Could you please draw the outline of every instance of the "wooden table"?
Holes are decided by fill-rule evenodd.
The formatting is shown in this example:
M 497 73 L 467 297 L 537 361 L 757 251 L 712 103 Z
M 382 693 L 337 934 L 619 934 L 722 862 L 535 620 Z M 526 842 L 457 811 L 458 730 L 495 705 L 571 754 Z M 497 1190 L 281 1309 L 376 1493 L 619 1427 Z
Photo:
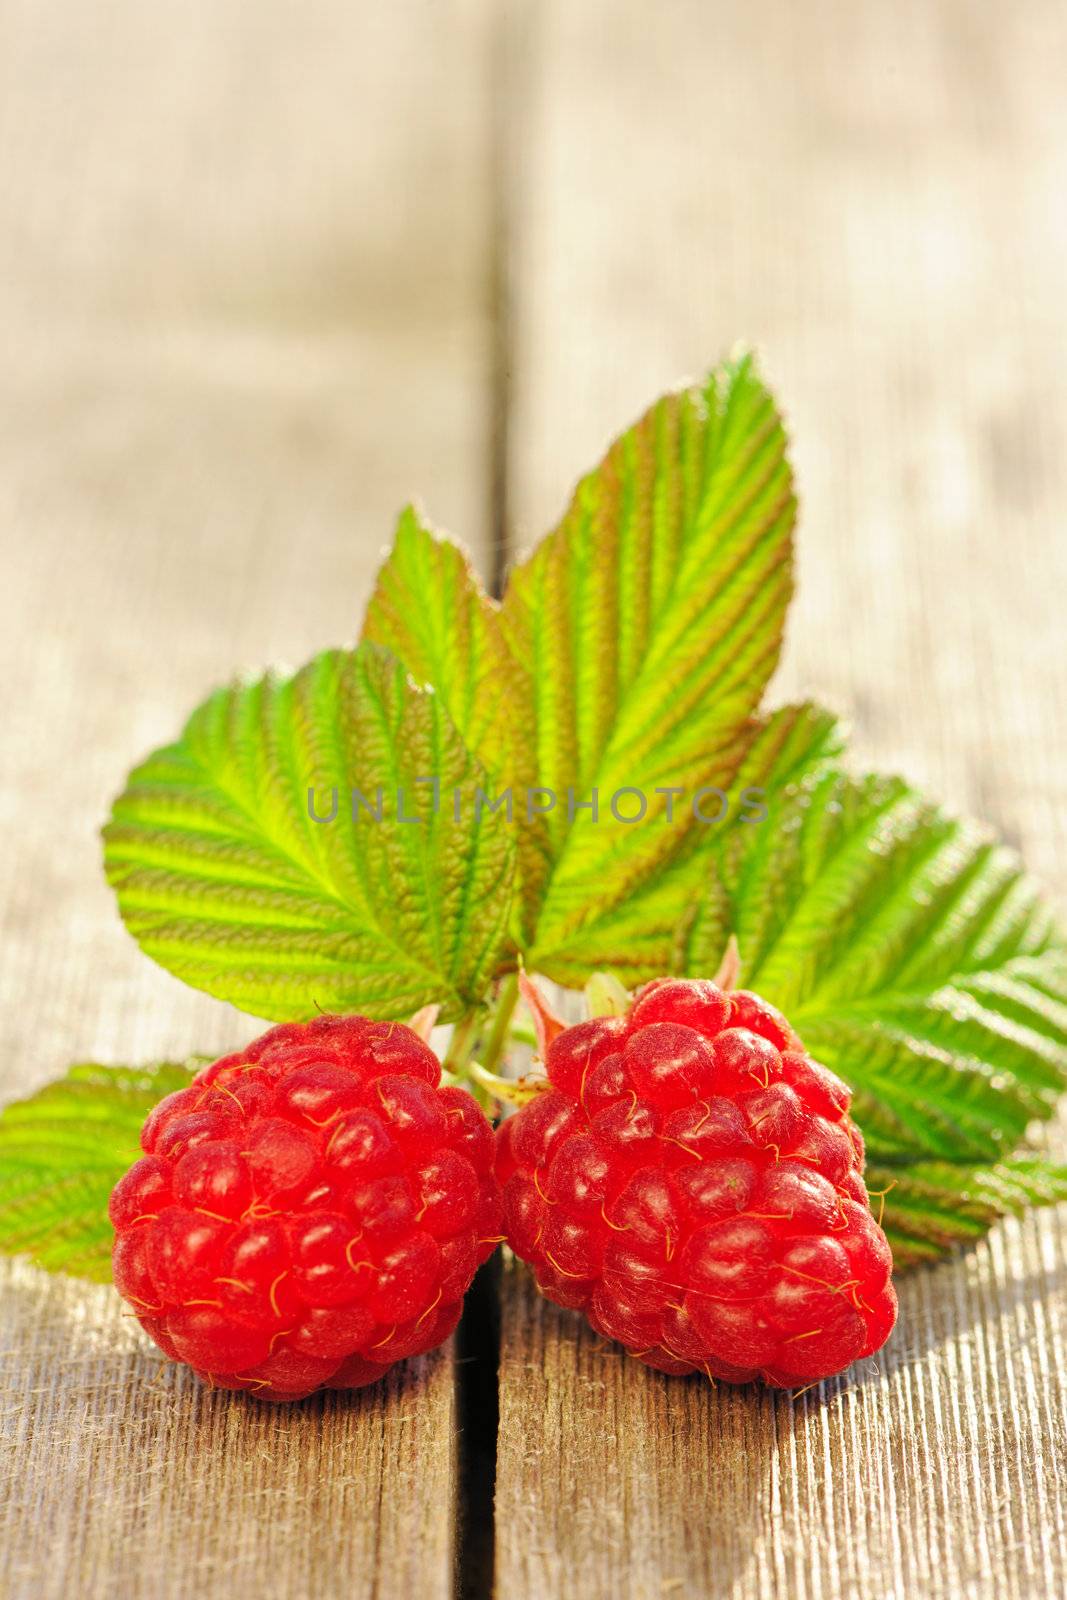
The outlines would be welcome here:
M 1063 901 L 1067 887 L 1066 537 L 1067 12 L 1050 0 L 996 6 L 959 0 L 659 0 L 437 0 L 189 1 L 170 8 L 120 0 L 64 9 L 0 0 L 0 534 L 8 561 L 0 614 L 5 747 L 1 1094 L 23 1094 L 81 1057 L 128 1062 L 233 1046 L 256 1027 L 146 963 L 118 925 L 94 833 L 130 761 L 174 732 L 191 703 L 235 670 L 351 639 L 395 511 L 411 493 L 473 549 L 488 575 L 552 521 L 576 475 L 656 391 L 708 364 L 739 335 L 759 342 L 794 426 L 802 502 L 798 595 L 777 694 L 814 690 L 854 719 L 857 759 L 900 770 L 998 825 Z M 1044 1597 L 1067 1585 L 1067 1278 L 1063 1213 L 1011 1222 L 957 1262 L 903 1279 L 901 1324 L 884 1355 L 797 1399 L 668 1379 L 633 1364 L 538 1298 L 513 1263 L 487 1272 L 453 1346 L 401 1368 L 379 1389 L 279 1412 L 205 1390 L 155 1357 L 108 1292 L 2 1265 L 0 1589 L 6 1600 L 483 1596 L 631 1600 L 678 1596 Z

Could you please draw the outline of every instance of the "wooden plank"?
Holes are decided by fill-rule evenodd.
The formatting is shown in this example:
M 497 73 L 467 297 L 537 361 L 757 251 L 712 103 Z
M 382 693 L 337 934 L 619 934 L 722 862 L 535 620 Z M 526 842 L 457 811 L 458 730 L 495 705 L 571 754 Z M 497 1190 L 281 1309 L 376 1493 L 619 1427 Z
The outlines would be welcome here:
M 21 1263 L 4 1268 L 4 1367 L 2 1397 L 8 1482 L 1 1519 L 4 1595 L 275 1596 L 450 1594 L 455 1530 L 455 1427 L 452 1352 L 448 1347 L 397 1367 L 381 1384 L 349 1396 L 333 1394 L 293 1407 L 271 1407 L 208 1391 L 188 1372 L 155 1356 L 110 1291 L 54 1280 Z
M 287 0 L 202 0 L 163 10 L 124 0 L 58 13 L 20 0 L 0 3 L 0 339 L 5 355 L 0 407 L 0 531 L 6 563 L 0 613 L 4 745 L 0 1097 L 20 1095 L 82 1058 L 127 1061 L 227 1048 L 255 1034 L 257 1023 L 186 989 L 146 961 L 123 932 L 101 874 L 96 829 L 132 761 L 175 733 L 198 698 L 234 672 L 351 640 L 396 512 L 413 493 L 485 557 L 488 547 L 488 143 L 492 7 L 480 0 L 289 4 Z M 281 1412 L 207 1392 L 156 1358 L 109 1293 L 47 1278 L 22 1264 L 0 1264 L 0 1591 L 11 1597 L 357 1596 L 450 1593 L 456 1531 L 456 1415 L 452 1350 L 403 1366 L 383 1389 Z
M 512 507 L 521 538 L 551 523 L 571 481 L 653 393 L 708 363 L 739 336 L 760 341 L 794 426 L 801 492 L 800 589 L 775 698 L 814 690 L 855 717 L 857 759 L 902 770 L 1000 826 L 1063 900 L 1067 891 L 1067 664 L 1061 647 L 1067 547 L 1060 534 L 1067 468 L 1060 444 L 1067 422 L 1061 186 L 1067 112 L 1058 84 L 1067 18 L 1040 0 L 1000 9 L 913 0 L 888 8 L 846 0 L 761 0 L 735 7 L 667 0 L 651 18 L 637 2 L 539 6 L 516 94 L 528 111 L 514 165 Z M 1061 1211 L 1006 1225 L 958 1263 L 903 1279 L 901 1324 L 883 1355 L 798 1400 L 665 1378 L 642 1369 L 536 1296 L 523 1269 L 509 1267 L 503 1316 L 497 1499 L 497 1583 L 502 1594 L 782 1596 L 900 1595 L 1029 1597 L 1061 1592 L 1067 1580 L 1065 1219 Z

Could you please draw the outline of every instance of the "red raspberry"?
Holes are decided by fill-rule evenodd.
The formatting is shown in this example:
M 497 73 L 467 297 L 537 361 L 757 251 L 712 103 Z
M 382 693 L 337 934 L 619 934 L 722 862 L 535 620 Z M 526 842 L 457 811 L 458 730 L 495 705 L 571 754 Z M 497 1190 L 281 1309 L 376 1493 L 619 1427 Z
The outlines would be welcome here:
M 547 1050 L 548 1087 L 501 1126 L 497 1138 L 507 1237 L 516 1254 L 533 1264 L 542 1292 L 563 1306 L 581 1309 L 596 1330 L 659 1370 L 790 1387 L 830 1375 L 882 1347 L 897 1311 L 888 1242 L 872 1215 L 862 1178 L 863 1142 L 849 1115 L 850 1090 L 808 1056 L 785 1019 L 755 994 L 723 992 L 711 981 L 658 980 L 640 991 L 626 1016 L 591 1019 L 561 1032 Z
M 265 1400 L 296 1400 L 321 1387 L 351 1389 L 377 1380 L 394 1361 L 437 1347 L 456 1326 L 467 1285 L 501 1236 L 501 1216 L 490 1126 L 469 1092 L 440 1086 L 440 1064 L 411 1028 L 361 1018 L 325 1016 L 272 1029 L 243 1051 L 218 1060 L 152 1110 L 140 1137 L 144 1154 L 120 1180 L 111 1197 L 114 1281 L 160 1348 L 221 1387 L 252 1391 Z

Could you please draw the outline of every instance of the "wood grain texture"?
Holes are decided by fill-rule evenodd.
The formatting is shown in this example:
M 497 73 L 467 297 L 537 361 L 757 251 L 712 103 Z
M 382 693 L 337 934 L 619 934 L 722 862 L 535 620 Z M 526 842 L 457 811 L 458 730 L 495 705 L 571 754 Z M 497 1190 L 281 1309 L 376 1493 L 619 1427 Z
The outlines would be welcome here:
M 525 1267 L 510 1262 L 505 1289 L 497 1482 L 498 1591 L 510 1595 L 615 1595 L 641 1600 L 664 1595 L 808 1597 L 878 1595 L 1044 1596 L 1061 1592 L 1067 1552 L 1062 1460 L 1067 1441 L 1061 1365 L 1067 1353 L 1067 1276 L 1063 1219 L 1031 1219 L 999 1228 L 991 1240 L 955 1266 L 917 1272 L 901 1281 L 901 1323 L 883 1354 L 795 1399 L 791 1395 L 654 1375 L 596 1337 L 580 1317 L 544 1302 Z
M 341 3 L 217 0 L 148 8 L 129 0 L 59 10 L 0 0 L 0 540 L 0 681 L 3 685 L 0 887 L 0 1099 L 27 1092 L 85 1057 L 124 1062 L 230 1048 L 258 1032 L 256 1022 L 185 988 L 146 960 L 123 931 L 101 870 L 97 830 L 131 763 L 176 732 L 197 700 L 231 674 L 352 640 L 400 505 L 420 493 L 433 515 L 486 555 L 490 324 L 487 285 L 490 8 L 480 0 Z M 456 1529 L 456 1419 L 452 1349 L 405 1366 L 379 1391 L 280 1411 L 205 1391 L 155 1356 L 111 1295 L 0 1263 L 0 1592 L 5 1598 L 234 1596 L 241 1600 L 450 1594 Z
M 175 731 L 192 702 L 235 669 L 351 638 L 396 508 L 414 492 L 489 565 L 489 506 L 508 495 L 520 542 L 542 533 L 612 430 L 741 336 L 760 341 L 793 422 L 802 500 L 798 598 L 776 694 L 815 690 L 855 718 L 859 759 L 897 768 L 995 822 L 1067 901 L 1067 660 L 1062 649 L 1067 333 L 1064 317 L 1067 18 L 1052 0 L 995 7 L 962 0 L 750 0 L 581 0 L 394 0 L 378 3 L 213 0 L 152 8 L 121 0 L 52 12 L 26 0 L 0 0 L 0 475 L 2 738 L 0 1097 L 26 1092 L 83 1055 L 125 1061 L 231 1047 L 255 1026 L 155 970 L 123 935 L 99 872 L 96 827 L 131 760 Z M 497 1486 L 497 1592 L 508 1600 L 694 1595 L 1037 1600 L 1067 1585 L 1067 1240 L 1062 1212 L 1006 1225 L 966 1258 L 903 1283 L 901 1327 L 883 1356 L 797 1400 L 652 1375 L 537 1298 L 513 1265 L 504 1278 Z M 451 1351 L 405 1366 L 379 1391 L 278 1411 L 207 1392 L 154 1357 L 111 1295 L 0 1263 L 0 1592 L 6 1600 L 364 1597 L 450 1594 L 457 1511 L 455 1365 Z M 491 379 L 504 380 L 502 332 L 510 341 L 508 474 L 492 458 Z M 496 16 L 507 18 L 511 81 L 497 79 Z M 509 237 L 494 236 L 493 171 L 504 183 Z M 512 302 L 494 327 L 493 280 Z
M 288 1408 L 251 1403 L 203 1387 L 188 1370 L 163 1361 L 123 1313 L 114 1292 L 50 1279 L 22 1264 L 5 1268 L 5 1374 L 0 1404 L 5 1433 L 5 1490 L 0 1515 L 3 1595 L 210 1596 L 449 1595 L 455 1538 L 456 1482 L 451 1348 L 397 1365 L 382 1383 L 352 1395 L 329 1394 Z
M 1067 45 L 1063 8 L 1037 0 L 1006 8 L 911 0 L 889 8 L 853 0 L 757 0 L 743 7 L 671 0 L 657 6 L 555 1 L 528 11 L 512 94 L 526 112 L 513 157 L 511 501 L 521 544 L 555 519 L 571 483 L 653 393 L 708 364 L 738 337 L 759 342 L 793 425 L 800 490 L 799 591 L 773 699 L 811 690 L 854 720 L 856 760 L 905 773 L 997 825 L 1067 904 L 1067 671 L 1061 614 L 1067 569 L 1062 523 L 1067 496 L 1067 328 L 1062 313 L 1067 108 L 1059 87 Z M 796 1400 L 645 1372 L 536 1295 L 523 1268 L 509 1267 L 503 1313 L 497 1501 L 497 1582 L 501 1596 L 848 1596 L 1041 1597 L 1067 1586 L 1067 1271 L 1063 1212 L 1010 1223 L 957 1263 L 904 1279 L 900 1325 L 884 1355 Z

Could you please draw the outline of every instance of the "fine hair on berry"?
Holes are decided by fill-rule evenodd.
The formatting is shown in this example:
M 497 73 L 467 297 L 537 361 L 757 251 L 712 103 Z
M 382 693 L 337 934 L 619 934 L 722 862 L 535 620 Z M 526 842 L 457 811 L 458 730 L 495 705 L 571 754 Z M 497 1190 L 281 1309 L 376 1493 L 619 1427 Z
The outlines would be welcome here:
M 546 1050 L 547 1085 L 497 1131 L 497 1171 L 503 1187 L 506 1238 L 517 1255 L 529 1262 L 546 1297 L 584 1313 L 595 1330 L 653 1367 L 672 1374 L 702 1372 L 712 1379 L 793 1387 L 814 1382 L 881 1348 L 894 1325 L 896 1308 L 889 1243 L 872 1213 L 863 1180 L 864 1152 L 846 1084 L 810 1057 L 785 1018 L 753 992 L 726 993 L 711 981 L 658 979 L 638 992 L 626 1015 L 593 1018 L 562 1031 Z
M 140 1138 L 143 1152 L 111 1194 L 114 1282 L 164 1354 L 186 1363 L 215 1385 L 278 1401 L 299 1399 L 319 1388 L 355 1388 L 377 1380 L 397 1360 L 436 1348 L 454 1330 L 470 1279 L 501 1238 L 500 1195 L 493 1171 L 493 1131 L 471 1094 L 458 1087 L 440 1087 L 440 1062 L 412 1028 L 353 1016 L 320 1016 L 309 1022 L 274 1027 L 246 1049 L 216 1061 L 151 1111 Z

